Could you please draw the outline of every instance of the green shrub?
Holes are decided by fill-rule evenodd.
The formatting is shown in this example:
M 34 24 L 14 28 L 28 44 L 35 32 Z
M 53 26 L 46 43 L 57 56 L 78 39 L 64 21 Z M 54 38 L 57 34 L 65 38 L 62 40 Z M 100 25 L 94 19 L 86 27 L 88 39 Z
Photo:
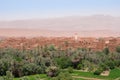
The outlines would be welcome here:
M 81 63 L 77 65 L 77 69 L 80 70 L 84 68 L 83 63 L 82 65 Z
M 25 64 L 22 69 L 23 74 L 26 75 L 27 75 L 40 74 L 41 72 L 41 67 L 33 63 L 28 63 L 30 64 Z
M 0 74 L 1 76 L 6 75 L 6 70 L 7 72 L 10 66 L 10 63 L 7 61 L 9 60 L 7 60 L 3 58 L 4 59 L 0 59 Z
M 55 46 L 51 44 L 51 45 L 48 46 L 48 50 L 52 51 L 56 50 Z
M 109 66 L 103 63 L 99 65 L 104 71 L 107 70 L 109 70 Z
M 66 57 L 59 57 L 61 58 L 56 58 L 55 60 L 59 67 L 63 69 L 70 67 L 72 64 L 70 58 Z
M 69 67 L 68 70 L 69 73 L 73 73 L 73 68 L 71 67 Z
M 100 75 L 102 72 L 100 70 L 96 70 L 94 73 L 94 75 Z
M 52 77 L 54 77 L 58 75 L 59 73 L 59 69 L 55 66 L 51 66 L 49 67 L 48 67 L 46 71 L 47 75 L 47 76 Z
M 0 80 L 4 80 L 4 77 L 0 77 Z
M 116 48 L 116 52 L 120 53 L 120 46 L 117 46 Z
M 106 63 L 110 69 L 114 69 L 115 67 L 115 62 L 113 61 L 109 61 Z
M 13 76 L 11 72 L 9 71 L 7 71 L 6 73 L 6 77 L 5 75 L 4 80 L 13 80 L 14 77 Z
M 21 78 L 19 79 L 21 80 L 31 80 L 27 77 L 25 76 Z
M 94 73 L 94 75 L 100 75 L 103 71 L 103 69 L 102 68 L 98 68 Z
M 58 76 L 52 79 L 53 80 L 74 80 L 72 76 L 67 72 L 61 72 Z
M 104 48 L 103 52 L 107 55 L 108 55 L 110 51 L 109 52 L 109 48 L 105 47 L 107 48 Z

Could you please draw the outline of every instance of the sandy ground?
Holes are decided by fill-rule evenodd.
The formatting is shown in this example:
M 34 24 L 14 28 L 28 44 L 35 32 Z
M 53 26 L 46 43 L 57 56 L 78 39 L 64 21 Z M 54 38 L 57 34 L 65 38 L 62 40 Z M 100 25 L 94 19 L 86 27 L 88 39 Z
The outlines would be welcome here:
M 91 31 L 56 31 L 48 30 L 34 29 L 0 29 L 0 37 L 38 37 L 42 36 L 47 37 L 62 37 L 60 36 L 65 37 L 70 37 L 75 35 L 76 32 L 78 36 L 81 37 L 119 37 L 120 35 L 120 33 L 110 31 L 106 30 Z

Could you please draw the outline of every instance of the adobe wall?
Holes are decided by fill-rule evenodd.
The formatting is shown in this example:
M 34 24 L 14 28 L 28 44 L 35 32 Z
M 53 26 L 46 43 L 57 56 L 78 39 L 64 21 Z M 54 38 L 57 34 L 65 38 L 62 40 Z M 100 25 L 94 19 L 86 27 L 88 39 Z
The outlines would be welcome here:
M 49 38 L 45 37 L 33 38 L 26 38 L 22 37 L 24 38 L 8 38 L 0 42 L 0 48 L 4 48 L 9 47 L 21 49 L 23 48 L 23 45 L 25 49 L 32 49 L 38 46 L 50 45 L 51 44 L 55 45 L 57 47 L 61 47 L 62 49 L 73 48 L 88 48 L 94 50 L 102 50 L 106 47 L 107 47 L 111 50 L 109 51 L 114 51 L 116 47 L 116 46 L 120 45 L 120 38 L 108 38 L 110 37 L 106 38 L 99 39 L 95 38 L 78 38 L 76 42 L 73 37 L 53 37 Z

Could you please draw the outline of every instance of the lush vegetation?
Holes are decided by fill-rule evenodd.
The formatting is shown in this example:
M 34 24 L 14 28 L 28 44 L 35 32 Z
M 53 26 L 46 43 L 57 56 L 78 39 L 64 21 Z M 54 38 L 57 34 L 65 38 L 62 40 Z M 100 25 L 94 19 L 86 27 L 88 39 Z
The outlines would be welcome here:
M 93 78 L 104 79 L 109 80 L 113 80 L 117 78 L 120 78 L 120 69 L 115 69 L 111 70 L 109 75 L 108 76 L 94 75 L 94 73 L 92 72 L 87 72 L 79 71 L 75 71 L 71 74 L 74 76 L 79 76 Z
M 112 80 L 120 78 L 120 69 L 114 69 L 110 71 L 110 75 L 108 76 L 104 76 L 96 75 L 95 76 L 93 72 L 85 72 L 77 70 L 73 70 L 73 71 L 74 72 L 70 73 L 67 71 L 63 71 L 65 72 L 61 71 L 61 74 L 60 72 L 59 76 L 51 78 L 49 77 L 45 74 L 38 74 L 40 75 L 36 74 L 38 75 L 25 76 L 20 78 L 16 78 L 13 80 L 18 80 L 22 79 L 27 78 L 30 80 L 42 79 L 47 80 L 72 80 L 70 79 L 77 80 L 88 80 L 92 78 L 99 79 Z M 74 79 L 71 77 L 72 75 L 74 78 Z M 87 78 L 89 79 L 84 79 Z
M 49 80 L 74 80 L 72 76 L 78 75 L 78 76 L 80 75 L 84 77 L 92 77 L 96 78 L 96 77 L 100 78 L 104 78 L 113 79 L 120 77 L 120 75 L 117 74 L 120 73 L 119 67 L 120 69 L 120 50 L 119 45 L 116 49 L 116 51 L 111 53 L 109 50 L 109 48 L 106 48 L 102 51 L 98 51 L 96 52 L 89 49 L 84 49 L 80 48 L 76 49 L 71 49 L 62 50 L 59 48 L 57 48 L 53 45 L 48 45 L 50 46 L 45 46 L 41 47 L 39 46 L 36 48 L 32 50 L 27 50 L 23 48 L 23 50 L 14 49 L 12 48 L 8 48 L 0 49 L 0 77 L 1 75 L 0 80 L 13 80 L 13 76 L 17 80 L 18 78 L 21 80 L 34 80 L 36 79 L 31 79 L 34 78 L 38 79 L 39 78 L 43 78 Z M 98 76 L 104 71 L 110 71 L 110 75 L 108 77 Z M 30 76 L 31 78 L 26 77 L 30 75 L 34 75 L 36 76 Z M 83 72 L 83 71 L 87 71 L 88 72 Z M 36 75 L 37 74 L 42 74 L 40 75 Z M 19 78 L 20 77 L 21 77 L 23 78 Z M 79 71 L 80 70 L 82 71 Z M 69 77 L 66 77 L 67 76 Z

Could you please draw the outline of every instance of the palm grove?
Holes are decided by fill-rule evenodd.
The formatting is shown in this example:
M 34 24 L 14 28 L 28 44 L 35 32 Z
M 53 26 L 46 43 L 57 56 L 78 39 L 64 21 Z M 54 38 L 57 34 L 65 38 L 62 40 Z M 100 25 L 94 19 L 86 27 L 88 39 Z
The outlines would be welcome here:
M 57 48 L 53 45 L 46 45 L 44 46 L 39 46 L 36 48 L 31 50 L 27 50 L 25 49 L 21 50 L 10 48 L 8 48 L 0 49 L 0 75 L 5 77 L 7 74 L 8 73 L 9 73 L 15 77 L 20 77 L 29 75 L 40 74 L 46 74 L 50 77 L 55 77 L 59 76 L 62 71 L 62 70 L 71 69 L 70 71 L 68 72 L 72 71 L 72 69 L 80 70 L 85 70 L 91 72 L 92 72 L 96 75 L 100 75 L 103 71 L 107 70 L 111 70 L 117 67 L 118 68 L 120 68 L 120 46 L 116 47 L 116 51 L 112 52 L 109 51 L 109 48 L 105 48 L 104 50 L 98 51 L 92 51 L 88 49 L 80 48 L 74 49 L 70 48 L 65 50 L 61 50 L 60 48 Z

